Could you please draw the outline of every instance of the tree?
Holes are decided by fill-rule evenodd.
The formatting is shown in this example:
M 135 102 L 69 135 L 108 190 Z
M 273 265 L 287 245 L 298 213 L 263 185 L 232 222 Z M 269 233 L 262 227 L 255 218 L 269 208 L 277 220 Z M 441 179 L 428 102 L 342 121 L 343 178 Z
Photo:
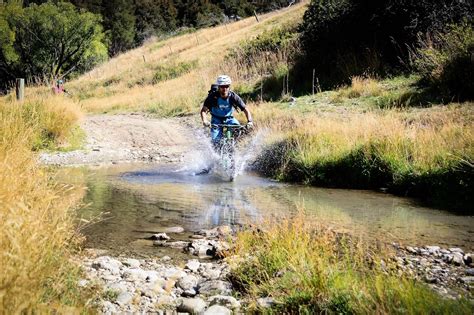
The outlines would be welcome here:
M 104 27 L 107 31 L 107 34 L 110 41 L 109 54 L 113 56 L 119 53 L 134 47 L 135 30 L 136 18 L 134 14 L 134 5 L 132 0 L 109 0 L 104 2 L 103 12 L 102 13 L 104 20 Z
M 33 4 L 23 9 L 20 3 L 15 1 L 0 5 L 0 45 L 1 49 L 0 58 L 0 75 L 3 87 L 18 76 L 22 76 L 31 79 L 49 80 L 76 71 L 81 71 L 89 69 L 106 58 L 107 47 L 104 43 L 104 36 L 100 23 L 100 16 L 90 13 L 77 10 L 71 3 L 61 2 L 54 4 L 50 2 L 39 5 Z
M 339 84 L 353 75 L 359 75 L 367 71 L 382 74 L 403 71 L 405 65 L 408 61 L 408 48 L 417 42 L 419 34 L 441 30 L 448 24 L 458 22 L 465 18 L 472 20 L 473 12 L 472 2 L 463 0 L 421 0 L 417 1 L 407 0 L 381 0 L 377 1 L 363 0 L 312 0 L 304 16 L 301 31 L 303 48 L 306 54 L 306 61 L 311 65 L 306 65 L 317 69 L 318 73 L 328 85 Z
M 146 38 L 157 34 L 171 31 L 176 29 L 176 22 L 177 10 L 171 0 L 135 0 L 135 15 L 137 19 L 136 26 L 136 43 L 141 44 Z

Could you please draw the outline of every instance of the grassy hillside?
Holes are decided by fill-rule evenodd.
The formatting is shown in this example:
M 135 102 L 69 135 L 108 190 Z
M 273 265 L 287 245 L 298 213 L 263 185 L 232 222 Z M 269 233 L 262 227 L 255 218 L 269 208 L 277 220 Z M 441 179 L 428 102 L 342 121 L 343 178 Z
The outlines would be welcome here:
M 231 59 L 226 58 L 231 48 L 237 47 L 242 40 L 251 38 L 261 33 L 293 20 L 300 20 L 304 12 L 306 4 L 302 3 L 289 8 L 259 16 L 259 22 L 253 17 L 236 22 L 181 35 L 161 41 L 151 40 L 140 47 L 123 54 L 98 67 L 75 80 L 67 83 L 66 88 L 74 100 L 78 101 L 82 109 L 87 112 L 99 113 L 115 111 L 146 111 L 162 116 L 196 113 L 211 84 L 220 73 L 228 73 L 232 78 L 237 86 L 245 81 L 244 74 L 238 72 L 238 68 Z M 44 88 L 32 89 L 30 93 L 49 93 Z

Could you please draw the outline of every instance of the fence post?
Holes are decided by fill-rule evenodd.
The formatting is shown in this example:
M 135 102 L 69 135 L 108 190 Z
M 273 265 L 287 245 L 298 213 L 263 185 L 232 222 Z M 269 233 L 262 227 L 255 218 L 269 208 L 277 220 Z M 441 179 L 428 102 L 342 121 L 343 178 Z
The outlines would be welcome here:
M 17 78 L 16 81 L 16 99 L 19 101 L 23 101 L 24 97 L 24 88 L 25 82 L 23 78 Z
M 259 20 L 255 9 L 254 11 L 254 15 L 256 19 L 257 22 L 259 22 Z
M 313 69 L 312 76 L 312 95 L 314 95 L 315 81 L 315 69 Z

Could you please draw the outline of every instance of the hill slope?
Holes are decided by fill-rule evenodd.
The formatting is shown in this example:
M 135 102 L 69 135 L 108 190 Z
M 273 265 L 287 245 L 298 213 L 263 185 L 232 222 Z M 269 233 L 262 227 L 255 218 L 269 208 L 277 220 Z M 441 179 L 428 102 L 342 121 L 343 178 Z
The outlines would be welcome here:
M 265 31 L 293 21 L 301 19 L 306 7 L 306 2 L 284 9 L 259 16 L 259 22 L 253 17 L 233 23 L 205 29 L 159 41 L 153 38 L 142 46 L 121 55 L 68 83 L 67 88 L 74 98 L 80 101 L 81 107 L 88 112 L 106 112 L 115 110 L 150 111 L 161 116 L 167 116 L 197 111 L 200 102 L 217 75 L 221 73 L 229 73 L 237 84 L 242 80 L 231 60 L 226 60 L 226 56 L 232 47 L 237 47 L 242 40 L 251 38 Z

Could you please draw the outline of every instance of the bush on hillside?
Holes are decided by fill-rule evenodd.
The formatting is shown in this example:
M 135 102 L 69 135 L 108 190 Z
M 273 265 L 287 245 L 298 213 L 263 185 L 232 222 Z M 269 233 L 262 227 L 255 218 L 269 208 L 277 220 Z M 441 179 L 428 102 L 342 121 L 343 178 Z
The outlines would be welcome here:
M 420 39 L 418 48 L 412 52 L 411 62 L 415 69 L 422 75 L 422 79 L 432 87 L 436 89 L 445 97 L 449 99 L 454 97 L 459 100 L 470 100 L 474 99 L 474 61 L 471 56 L 474 54 L 474 31 L 470 23 L 465 22 L 457 25 L 451 25 L 446 32 L 437 32 L 433 35 L 428 35 L 424 38 Z
M 448 23 L 457 23 L 464 18 L 472 20 L 473 12 L 472 2 L 460 0 L 417 1 L 395 0 L 368 1 L 364 0 L 312 0 L 304 16 L 304 20 L 301 27 L 303 49 L 306 55 L 305 64 L 300 69 L 315 68 L 324 86 L 329 87 L 345 82 L 352 76 L 359 75 L 367 72 L 383 74 L 405 70 L 404 65 L 408 60 L 408 46 L 416 43 L 420 33 L 432 32 L 442 30 Z M 308 70 L 306 75 L 309 80 L 311 75 Z

